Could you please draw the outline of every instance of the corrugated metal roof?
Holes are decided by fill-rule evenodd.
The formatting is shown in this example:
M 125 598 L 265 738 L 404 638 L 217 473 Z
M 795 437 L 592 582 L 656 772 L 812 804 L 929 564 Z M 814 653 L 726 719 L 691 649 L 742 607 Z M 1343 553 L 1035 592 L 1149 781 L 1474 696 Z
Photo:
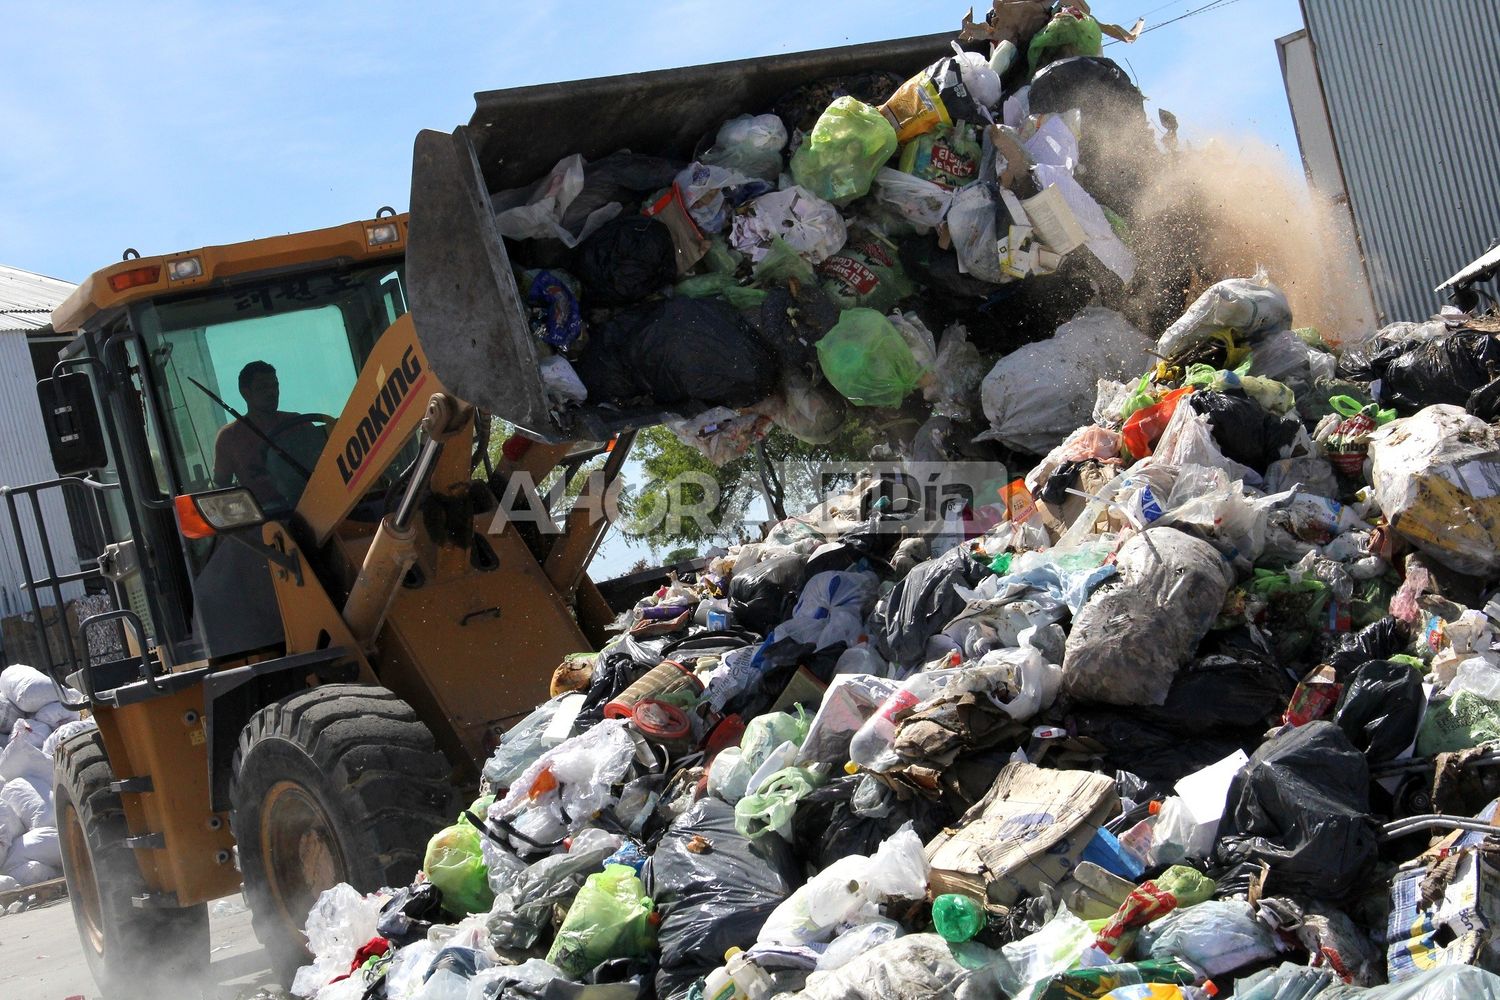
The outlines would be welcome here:
M 20 330 L 29 332 L 50 326 L 50 313 L 77 287 L 69 282 L 0 264 L 0 333 Z
M 1314 43 L 1317 63 L 1377 304 L 1386 321 L 1424 319 L 1444 303 L 1431 289 L 1487 249 L 1500 232 L 1500 135 L 1495 128 L 1500 88 L 1500 6 L 1493 0 L 1446 0 L 1440 3 L 1396 3 L 1303 0 L 1304 18 Z

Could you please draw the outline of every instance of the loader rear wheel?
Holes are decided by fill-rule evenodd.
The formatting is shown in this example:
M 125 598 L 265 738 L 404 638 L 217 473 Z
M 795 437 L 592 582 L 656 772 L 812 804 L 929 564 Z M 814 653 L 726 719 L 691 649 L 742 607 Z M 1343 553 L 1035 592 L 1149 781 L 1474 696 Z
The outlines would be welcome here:
M 148 897 L 149 891 L 132 850 L 124 842 L 129 835 L 120 796 L 109 788 L 115 777 L 106 756 L 99 731 L 95 728 L 64 741 L 58 749 L 55 767 L 55 803 L 63 865 L 80 940 L 92 975 L 106 1000 L 125 997 L 184 995 L 183 990 L 206 975 L 209 957 L 209 924 L 206 904 L 178 908 L 137 906 L 133 897 Z
M 302 925 L 321 892 L 343 881 L 362 892 L 409 883 L 420 866 L 430 836 L 449 822 L 448 764 L 435 749 L 432 734 L 406 703 L 384 688 L 336 683 L 296 693 L 258 711 L 243 728 L 234 761 L 231 789 L 232 825 L 254 929 L 287 986 L 297 967 L 309 961 Z

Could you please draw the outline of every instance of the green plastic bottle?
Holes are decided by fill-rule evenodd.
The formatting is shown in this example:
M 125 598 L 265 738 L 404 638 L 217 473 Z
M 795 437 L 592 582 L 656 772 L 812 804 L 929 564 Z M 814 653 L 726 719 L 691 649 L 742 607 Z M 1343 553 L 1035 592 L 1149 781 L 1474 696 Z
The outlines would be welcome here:
M 984 906 L 968 896 L 950 893 L 938 896 L 932 904 L 932 916 L 938 933 L 946 940 L 953 943 L 961 943 L 971 939 L 987 924 Z

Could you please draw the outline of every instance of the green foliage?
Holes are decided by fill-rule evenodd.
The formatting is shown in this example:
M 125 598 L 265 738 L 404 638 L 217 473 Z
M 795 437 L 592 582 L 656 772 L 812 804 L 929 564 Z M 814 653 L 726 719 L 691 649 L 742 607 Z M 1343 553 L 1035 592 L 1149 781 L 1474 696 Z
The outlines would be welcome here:
M 880 435 L 878 427 L 851 420 L 838 437 L 824 444 L 806 444 L 776 427 L 762 443 L 775 477 L 762 485 L 760 453 L 755 449 L 717 468 L 700 452 L 663 427 L 646 428 L 638 434 L 629 469 L 630 482 L 620 496 L 622 519 L 619 528 L 629 537 L 647 542 L 655 552 L 668 546 L 692 549 L 694 554 L 712 545 L 759 539 L 759 525 L 746 520 L 757 500 L 768 495 L 789 514 L 798 513 L 822 501 L 822 494 L 833 482 L 818 484 L 819 467 L 833 463 L 858 462 L 868 459 Z M 718 502 L 705 519 L 663 517 L 678 507 L 702 502 L 707 489 L 717 493 Z

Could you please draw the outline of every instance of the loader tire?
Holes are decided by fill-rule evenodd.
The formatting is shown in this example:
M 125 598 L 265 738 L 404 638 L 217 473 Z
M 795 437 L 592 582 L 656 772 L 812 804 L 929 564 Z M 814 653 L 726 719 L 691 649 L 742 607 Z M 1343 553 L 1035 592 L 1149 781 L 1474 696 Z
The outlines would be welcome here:
M 330 684 L 292 694 L 256 712 L 242 730 L 233 765 L 231 789 L 232 818 L 244 888 L 256 936 L 270 954 L 274 969 L 288 988 L 296 969 L 309 961 L 303 929 L 310 908 L 323 891 L 345 881 L 362 893 L 409 884 L 422 864 L 427 840 L 450 821 L 449 766 L 435 748 L 433 737 L 408 704 L 384 688 L 352 684 Z
M 149 897 L 149 890 L 126 839 L 129 834 L 120 795 L 109 789 L 115 777 L 106 755 L 99 730 L 91 729 L 62 742 L 57 751 L 54 772 L 54 795 L 64 873 L 82 948 L 94 979 L 105 1000 L 184 995 L 205 981 L 209 964 L 209 923 L 206 903 L 185 907 L 138 907 L 133 897 Z

